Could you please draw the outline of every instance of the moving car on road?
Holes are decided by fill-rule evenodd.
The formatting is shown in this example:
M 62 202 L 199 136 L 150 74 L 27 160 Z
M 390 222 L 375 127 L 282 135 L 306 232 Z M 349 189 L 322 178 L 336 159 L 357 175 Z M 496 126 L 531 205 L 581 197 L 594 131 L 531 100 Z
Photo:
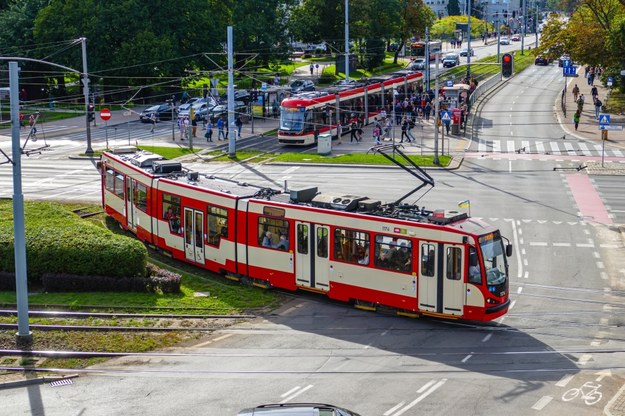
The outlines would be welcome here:
M 315 86 L 312 80 L 304 80 L 300 79 L 292 82 L 289 86 L 290 87 L 292 92 L 295 93 L 309 91 L 313 91 L 315 90 Z
M 550 64 L 550 62 L 549 58 L 543 55 L 537 55 L 535 59 L 535 65 L 542 65 L 546 66 Z
M 512 42 L 513 41 L 519 41 L 521 40 L 521 36 L 518 34 L 516 34 L 511 37 Z
M 467 56 L 469 55 L 469 51 L 468 48 L 464 48 L 459 52 L 460 56 Z M 470 56 L 474 56 L 475 52 L 473 48 L 471 48 L 470 52 Z
M 443 59 L 443 67 L 454 67 L 460 64 L 459 54 L 455 53 L 447 53 Z
M 219 118 L 224 118 L 222 119 L 227 120 L 228 114 L 228 108 L 227 104 L 221 104 L 214 107 L 210 110 L 209 115 L 211 122 L 216 123 Z M 244 102 L 240 101 L 236 101 L 234 104 L 234 113 L 235 120 L 238 115 L 242 115 L 247 113 L 247 107 Z
M 507 37 L 501 37 L 500 40 L 500 44 L 503 45 L 510 45 L 511 43 L 510 39 Z
M 415 71 L 416 70 L 425 70 L 426 66 L 426 62 L 425 58 L 417 58 L 408 65 L 408 69 Z

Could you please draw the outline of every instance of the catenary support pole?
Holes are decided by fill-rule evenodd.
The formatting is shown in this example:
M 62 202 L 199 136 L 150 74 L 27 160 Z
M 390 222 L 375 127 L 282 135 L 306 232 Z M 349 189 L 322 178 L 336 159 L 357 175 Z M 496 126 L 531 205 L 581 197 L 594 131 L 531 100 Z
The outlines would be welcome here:
M 14 242 L 15 260 L 17 309 L 18 321 L 18 331 L 16 335 L 17 346 L 30 346 L 32 342 L 32 334 L 29 329 L 28 310 L 27 267 L 26 256 L 24 202 L 22 190 L 21 159 L 19 105 L 19 70 L 17 62 L 9 62 L 10 90 L 10 101 L 11 123 L 13 175 L 13 189 Z

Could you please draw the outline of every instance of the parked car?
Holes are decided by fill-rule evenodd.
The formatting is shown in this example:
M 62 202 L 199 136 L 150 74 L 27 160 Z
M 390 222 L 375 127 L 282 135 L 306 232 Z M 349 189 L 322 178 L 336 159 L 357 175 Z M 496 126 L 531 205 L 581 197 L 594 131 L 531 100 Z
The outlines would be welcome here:
M 208 97 L 208 99 L 203 99 L 197 102 L 190 107 L 188 107 L 184 110 L 179 111 L 178 116 L 179 118 L 184 117 L 189 117 L 191 108 L 193 109 L 194 118 L 199 121 L 205 119 L 210 111 L 218 104 L 216 100 L 212 97 Z
M 447 53 L 443 59 L 442 64 L 443 62 L 443 67 L 452 67 L 456 66 L 460 64 L 460 58 L 458 54 L 456 53 Z
M 469 53 L 468 48 L 464 48 L 459 52 L 460 56 L 468 56 Z M 474 50 L 472 47 L 470 51 L 470 56 L 474 56 L 475 51 Z
M 253 408 L 244 409 L 239 412 L 237 416 L 325 416 L 361 416 L 352 411 L 332 405 L 315 403 L 281 403 L 279 404 L 271 404 L 263 405 Z
M 503 45 L 510 45 L 511 43 L 510 39 L 509 38 L 504 36 L 500 38 L 500 44 Z
M 535 65 L 545 65 L 545 66 L 550 64 L 550 62 L 549 58 L 543 55 L 538 55 L 535 59 Z
M 521 40 L 521 36 L 518 34 L 514 34 L 511 38 L 512 41 L 519 41 Z
M 170 103 L 164 103 L 148 107 L 140 113 L 140 121 L 146 123 L 151 121 L 151 115 L 154 114 L 157 122 L 163 120 L 172 120 L 172 113 L 175 117 L 176 111 Z
M 302 48 L 294 48 L 292 52 L 291 51 L 291 56 L 294 58 L 300 58 L 304 57 L 305 53 L 304 49 Z
M 314 91 L 315 89 L 315 85 L 312 80 L 305 80 L 299 79 L 294 81 L 289 85 L 291 92 L 295 93 L 309 91 Z
M 224 118 L 222 119 L 227 120 L 228 114 L 228 108 L 227 104 L 219 104 L 211 109 L 208 114 L 210 118 L 211 122 L 216 123 L 219 118 Z M 234 108 L 235 116 L 243 114 L 247 114 L 247 106 L 244 102 L 240 101 L 236 101 L 234 104 Z
M 568 54 L 564 54 L 560 56 L 558 60 L 558 66 L 563 68 L 565 60 L 566 61 L 570 61 L 571 59 L 569 55 Z
M 425 70 L 427 64 L 425 58 L 418 58 L 413 61 L 409 64 L 408 69 L 413 70 Z
M 234 100 L 237 101 L 241 101 L 245 103 L 246 104 L 248 104 L 251 99 L 251 97 L 249 91 L 245 90 L 235 90 L 234 93 Z M 226 94 L 221 94 L 220 101 L 222 103 L 226 103 L 228 100 L 227 92 Z

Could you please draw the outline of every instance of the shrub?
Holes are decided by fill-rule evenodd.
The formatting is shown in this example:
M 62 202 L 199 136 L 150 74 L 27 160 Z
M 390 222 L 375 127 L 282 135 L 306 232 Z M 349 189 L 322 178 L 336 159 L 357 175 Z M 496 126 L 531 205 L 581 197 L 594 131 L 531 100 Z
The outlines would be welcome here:
M 65 273 L 75 275 L 102 275 L 114 277 L 139 277 L 146 275 L 147 250 L 143 244 L 135 239 L 115 234 L 108 230 L 97 226 L 81 219 L 58 204 L 53 203 L 25 202 L 27 269 L 29 281 L 38 282 L 44 273 Z M 2 201 L 0 205 L 0 271 L 15 271 L 13 239 L 13 220 L 10 202 Z

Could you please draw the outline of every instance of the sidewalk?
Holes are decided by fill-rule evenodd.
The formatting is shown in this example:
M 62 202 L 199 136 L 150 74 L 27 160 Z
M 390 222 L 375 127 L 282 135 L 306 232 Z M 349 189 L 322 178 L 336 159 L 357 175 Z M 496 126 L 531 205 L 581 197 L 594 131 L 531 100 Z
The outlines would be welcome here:
M 599 129 L 599 122 L 595 116 L 595 109 L 591 93 L 591 86 L 584 77 L 584 68 L 580 65 L 578 72 L 579 77 L 575 78 L 570 78 L 567 84 L 566 101 L 566 116 L 564 115 L 561 105 L 561 97 L 559 94 L 555 103 L 556 115 L 559 122 L 568 135 L 581 140 L 601 143 L 601 132 Z M 572 119 L 577 107 L 572 92 L 573 88 L 576 84 L 585 98 L 585 102 L 577 132 L 575 129 Z M 625 149 L 625 131 L 608 131 L 608 139 L 606 142 L 606 146 L 616 147 L 620 149 Z M 594 85 L 598 90 L 598 96 L 604 105 L 604 107 L 607 103 L 608 88 L 601 84 L 600 80 L 595 79 Z M 611 125 L 625 125 L 625 115 L 610 114 L 609 107 L 605 113 L 611 115 Z

